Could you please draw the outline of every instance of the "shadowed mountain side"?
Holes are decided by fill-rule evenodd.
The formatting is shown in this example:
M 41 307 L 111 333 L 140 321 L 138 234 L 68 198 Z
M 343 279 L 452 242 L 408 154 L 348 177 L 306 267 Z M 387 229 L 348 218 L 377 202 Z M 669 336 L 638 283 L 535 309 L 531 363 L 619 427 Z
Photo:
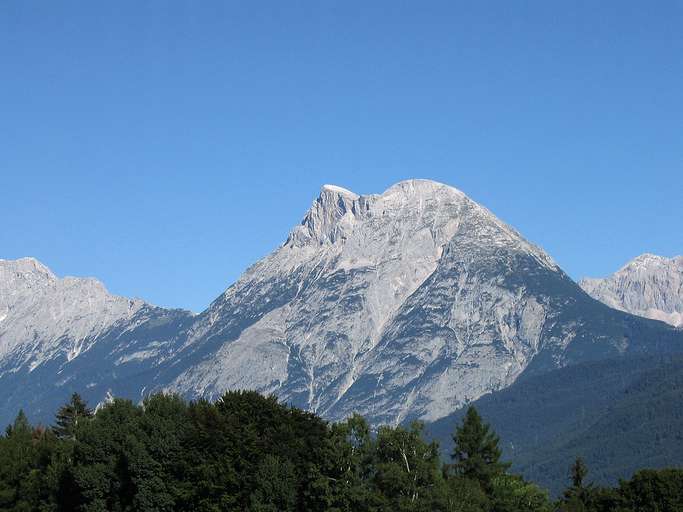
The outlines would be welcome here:
M 644 467 L 658 468 L 681 465 L 683 455 L 683 355 L 657 357 L 635 357 L 578 364 L 541 375 L 524 377 L 508 388 L 485 396 L 473 403 L 485 419 L 491 423 L 501 438 L 504 456 L 514 461 L 515 468 L 529 478 L 557 493 L 567 485 L 568 462 L 579 456 L 584 458 L 590 468 L 589 481 L 613 484 L 620 478 L 627 478 L 637 469 Z M 464 415 L 464 409 L 426 426 L 428 435 L 440 442 L 445 458 L 452 449 L 451 431 Z

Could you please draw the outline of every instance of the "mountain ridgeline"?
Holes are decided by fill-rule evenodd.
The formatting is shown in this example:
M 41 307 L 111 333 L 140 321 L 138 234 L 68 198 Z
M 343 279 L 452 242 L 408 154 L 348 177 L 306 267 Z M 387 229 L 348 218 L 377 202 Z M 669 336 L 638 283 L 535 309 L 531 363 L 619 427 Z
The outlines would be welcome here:
M 251 267 L 201 314 L 165 309 L 111 295 L 94 279 L 58 278 L 35 260 L 0 261 L 0 384 L 5 391 L 0 401 L 0 420 L 8 423 L 22 406 L 33 420 L 48 421 L 52 412 L 76 390 L 92 403 L 102 402 L 108 394 L 140 400 L 154 391 L 171 391 L 183 397 L 217 399 L 227 390 L 252 389 L 337 422 L 359 412 L 373 425 L 406 423 L 414 419 L 435 422 L 485 395 L 577 366 L 600 362 L 663 357 L 683 352 L 683 331 L 667 324 L 617 310 L 591 297 L 542 250 L 457 189 L 427 180 L 410 180 L 394 185 L 382 194 L 360 195 L 328 184 L 281 246 Z

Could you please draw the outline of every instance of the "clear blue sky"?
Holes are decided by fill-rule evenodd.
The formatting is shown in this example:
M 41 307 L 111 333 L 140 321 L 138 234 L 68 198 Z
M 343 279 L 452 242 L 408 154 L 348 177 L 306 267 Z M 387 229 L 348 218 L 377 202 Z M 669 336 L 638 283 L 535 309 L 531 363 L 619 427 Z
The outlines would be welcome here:
M 91 275 L 100 278 L 113 293 L 141 297 L 154 303 L 201 310 L 248 266 L 281 243 L 309 206 L 323 183 L 334 183 L 361 193 L 381 192 L 396 181 L 414 177 L 435 179 L 460 188 L 548 251 L 574 277 L 609 274 L 631 258 L 646 251 L 669 256 L 683 251 L 683 2 L 504 2 L 279 2 L 34 2 L 0 1 L 0 259 L 34 255 L 60 275 Z

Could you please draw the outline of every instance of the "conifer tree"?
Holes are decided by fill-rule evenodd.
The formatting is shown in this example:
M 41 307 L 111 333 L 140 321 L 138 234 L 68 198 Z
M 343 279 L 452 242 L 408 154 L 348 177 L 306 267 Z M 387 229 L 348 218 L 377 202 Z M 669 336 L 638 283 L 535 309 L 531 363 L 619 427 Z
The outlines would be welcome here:
M 25 511 L 34 510 L 29 502 L 33 494 L 33 482 L 28 478 L 31 473 L 36 454 L 33 439 L 33 429 L 24 412 L 20 410 L 13 423 L 7 427 L 5 437 L 0 439 L 0 510 L 17 511 Z
M 478 481 L 484 490 L 490 490 L 492 478 L 506 472 L 511 464 L 500 461 L 501 455 L 498 437 L 488 424 L 484 423 L 475 408 L 471 406 L 468 410 L 461 426 L 457 427 L 453 436 L 454 444 L 454 449 L 451 456 L 454 461 L 453 468 L 457 475 Z
M 13 436 L 21 435 L 30 436 L 32 433 L 32 428 L 29 422 L 27 417 L 22 409 L 18 413 L 13 423 L 9 425 L 6 429 L 6 436 L 9 438 Z
M 563 504 L 561 510 L 569 512 L 580 512 L 586 510 L 588 504 L 589 498 L 590 487 L 585 485 L 585 479 L 588 473 L 588 469 L 585 463 L 581 457 L 577 457 L 570 469 L 570 474 L 571 486 L 565 490 Z
M 88 408 L 86 403 L 78 393 L 73 393 L 69 402 L 60 408 L 56 415 L 56 423 L 52 430 L 59 439 L 73 439 L 76 427 L 81 420 L 89 418 L 93 415 L 92 411 Z
M 577 457 L 577 458 L 571 468 L 571 476 L 572 486 L 575 488 L 580 489 L 584 487 L 584 480 L 587 475 L 588 471 L 587 467 L 585 463 L 581 457 Z

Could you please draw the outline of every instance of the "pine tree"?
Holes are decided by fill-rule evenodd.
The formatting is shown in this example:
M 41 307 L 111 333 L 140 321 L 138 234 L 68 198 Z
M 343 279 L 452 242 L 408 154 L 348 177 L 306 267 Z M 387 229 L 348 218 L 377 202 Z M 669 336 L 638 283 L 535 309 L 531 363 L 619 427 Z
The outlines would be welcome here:
M 14 436 L 21 435 L 30 437 L 32 433 L 32 428 L 29 422 L 27 417 L 22 408 L 17 415 L 13 423 L 9 425 L 6 429 L 6 435 L 8 438 Z
M 590 493 L 590 486 L 586 486 L 584 482 L 589 470 L 581 457 L 577 457 L 570 469 L 570 474 L 571 486 L 565 490 L 563 504 L 561 510 L 569 512 L 580 512 L 586 510 L 589 501 Z
M 475 408 L 471 406 L 468 410 L 461 426 L 457 427 L 453 436 L 454 444 L 454 449 L 451 456 L 454 461 L 453 468 L 457 475 L 478 481 L 484 490 L 490 490 L 493 478 L 506 472 L 511 464 L 500 461 L 501 451 L 498 445 L 499 441 L 498 437 L 488 424 L 484 423 Z
M 23 411 L 21 409 L 13 423 L 7 427 L 5 437 L 0 439 L 0 510 L 16 511 L 35 510 L 31 506 L 30 501 L 33 496 L 32 483 L 30 479 L 36 456 L 35 444 L 33 440 L 33 429 Z
M 571 468 L 571 476 L 572 486 L 575 488 L 580 489 L 584 487 L 584 480 L 587 475 L 588 471 L 587 467 L 585 463 L 581 457 L 578 457 L 575 461 Z
M 56 415 L 56 424 L 53 428 L 53 431 L 58 438 L 63 439 L 73 439 L 77 425 L 81 420 L 86 419 L 92 416 L 92 411 L 88 408 L 86 403 L 78 393 L 73 393 L 70 401 L 59 409 Z

